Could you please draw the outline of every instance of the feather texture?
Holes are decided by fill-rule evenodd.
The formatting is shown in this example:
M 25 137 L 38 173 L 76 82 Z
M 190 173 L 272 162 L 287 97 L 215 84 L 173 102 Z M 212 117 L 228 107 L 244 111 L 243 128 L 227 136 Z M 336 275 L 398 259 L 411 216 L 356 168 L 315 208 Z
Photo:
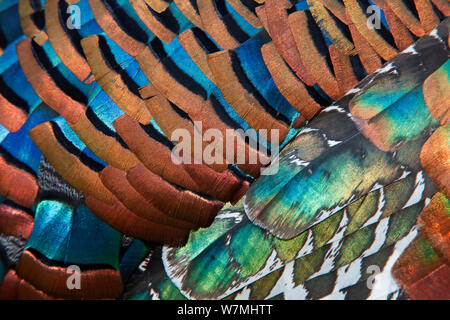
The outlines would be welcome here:
M 0 297 L 18 299 L 42 298 L 97 299 L 109 298 L 214 299 L 278 299 L 447 298 L 448 284 L 449 110 L 449 5 L 443 0 L 410 1 L 310 0 L 129 0 L 5 0 L 0 5 Z M 83 289 L 70 291 L 66 281 L 74 265 L 80 268 Z M 189 142 L 175 138 L 180 129 L 195 139 Z M 380 270 L 372 287 L 369 271 L 375 265 Z M 203 159 L 214 150 L 214 162 Z M 202 134 L 216 132 L 208 142 Z M 177 163 L 178 158 L 189 159 L 190 163 Z M 234 145 L 228 150 L 228 133 Z M 370 23 L 377 12 L 375 29 Z M 253 128 L 254 135 L 241 135 Z

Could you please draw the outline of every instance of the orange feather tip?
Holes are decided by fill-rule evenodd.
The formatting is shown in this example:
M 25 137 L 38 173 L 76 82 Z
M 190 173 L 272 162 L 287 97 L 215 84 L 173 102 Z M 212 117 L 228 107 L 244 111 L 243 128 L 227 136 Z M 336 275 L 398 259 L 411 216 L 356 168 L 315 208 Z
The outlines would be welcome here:
M 22 239 L 28 239 L 32 231 L 33 227 L 34 221 L 33 217 L 24 210 L 17 207 L 2 203 L 0 206 L 0 234 L 9 235 Z
M 72 299 L 111 299 L 118 298 L 122 293 L 123 287 L 119 271 L 111 269 L 98 269 L 82 271 L 80 274 L 80 289 L 75 290 L 71 290 L 67 284 L 71 273 L 67 272 L 67 268 L 62 266 L 53 265 L 49 265 L 39 259 L 27 249 L 22 255 L 17 266 L 16 271 L 18 276 L 33 286 L 46 294 L 57 298 Z
M 154 223 L 139 217 L 124 206 L 118 201 L 112 204 L 105 203 L 91 196 L 87 195 L 85 199 L 86 206 L 100 219 L 106 222 L 112 227 L 120 232 L 141 240 L 150 242 L 167 244 L 173 246 L 181 246 L 187 242 L 189 235 L 189 230 L 172 227 Z

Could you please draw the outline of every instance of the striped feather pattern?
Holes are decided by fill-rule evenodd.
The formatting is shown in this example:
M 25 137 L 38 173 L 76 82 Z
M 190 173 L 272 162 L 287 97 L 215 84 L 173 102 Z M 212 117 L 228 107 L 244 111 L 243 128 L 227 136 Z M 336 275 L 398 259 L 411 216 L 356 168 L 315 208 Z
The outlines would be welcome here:
M 125 297 L 166 298 L 399 298 L 401 285 L 410 297 L 427 297 L 426 277 L 448 280 L 446 265 L 447 229 L 435 225 L 446 225 L 448 189 L 448 19 L 450 7 L 446 1 L 360 0 L 173 0 L 8 0 L 0 2 L 0 235 L 26 244 L 17 262 L 7 257 L 12 245 L 0 243 L 0 296 L 14 298 L 117 298 L 125 292 Z M 269 134 L 246 139 L 236 133 L 232 137 L 241 143 L 231 157 L 220 157 L 221 163 L 195 163 L 211 146 L 204 142 L 199 148 L 192 145 L 189 157 L 195 164 L 174 164 L 171 157 L 181 145 L 172 135 L 181 128 L 193 135 L 213 128 L 223 135 L 230 130 L 266 130 Z M 66 270 L 72 264 L 82 265 L 82 276 L 90 285 L 76 294 L 65 289 Z M 269 157 L 253 147 L 252 138 L 270 149 L 273 142 L 282 147 L 280 156 L 266 169 Z M 432 269 L 424 269 L 418 256 L 428 244 L 440 259 Z M 156 248 L 146 272 L 135 268 L 147 253 L 151 243 L 166 244 L 172 247 Z M 412 283 L 398 277 L 399 270 L 410 264 L 417 266 L 418 274 Z M 374 264 L 382 270 L 370 291 L 364 287 L 370 276 L 365 271 Z M 380 28 L 369 28 L 370 9 L 380 12 Z M 248 159 L 257 155 L 257 163 L 235 163 L 242 153 Z M 150 292 L 137 285 L 135 280 L 151 281 Z M 227 141 L 218 139 L 213 145 L 224 150 Z M 388 289 L 375 285 L 382 281 L 391 284 Z M 278 141 L 272 141 L 271 131 L 279 132 Z M 89 246 L 85 261 L 78 255 Z M 81 235 L 96 230 L 91 239 Z M 115 284 L 107 289 L 106 280 Z

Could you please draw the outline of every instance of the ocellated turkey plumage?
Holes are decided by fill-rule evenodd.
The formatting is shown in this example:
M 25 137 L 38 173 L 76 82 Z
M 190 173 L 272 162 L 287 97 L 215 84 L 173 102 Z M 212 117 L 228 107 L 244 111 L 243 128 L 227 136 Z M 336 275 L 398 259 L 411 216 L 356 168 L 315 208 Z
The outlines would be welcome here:
M 450 299 L 449 140 L 449 47 L 450 5 L 446 0 L 173 0 L 2 0 L 0 10 L 0 299 L 353 299 Z M 235 133 L 234 138 L 243 141 L 243 147 L 220 163 L 175 164 L 171 157 L 179 142 L 171 139 L 180 127 L 193 135 L 199 130 L 216 129 L 224 135 L 228 130 L 268 130 L 267 140 L 255 137 L 269 148 L 276 142 L 280 152 L 266 168 L 268 159 L 248 141 Z M 81 289 L 71 290 L 66 283 L 73 265 L 81 270 Z M 257 163 L 236 163 L 237 153 L 260 156 Z M 370 8 L 380 13 L 378 28 L 368 26 Z M 272 129 L 280 134 L 278 140 L 270 142 Z M 372 277 L 370 271 L 375 266 L 379 272 Z M 197 149 L 189 157 L 198 159 Z M 213 142 L 223 147 L 226 141 Z M 200 154 L 209 146 L 201 145 Z

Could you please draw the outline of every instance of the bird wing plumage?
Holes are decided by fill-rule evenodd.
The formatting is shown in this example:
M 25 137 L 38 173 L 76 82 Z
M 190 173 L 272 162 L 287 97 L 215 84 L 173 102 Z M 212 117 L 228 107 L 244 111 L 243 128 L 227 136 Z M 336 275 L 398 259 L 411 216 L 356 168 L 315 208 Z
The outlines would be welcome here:
M 8 0 L 0 2 L 0 275 L 3 279 L 0 296 L 6 298 L 159 298 L 163 299 L 274 298 L 427 298 L 448 296 L 448 184 L 448 149 L 449 91 L 448 35 L 450 7 L 444 0 L 413 1 L 307 0 L 296 1 L 254 0 L 119 0 Z M 195 162 L 213 146 L 225 150 L 226 142 L 223 138 L 191 148 L 187 157 L 195 163 L 178 165 L 171 158 L 180 145 L 173 135 L 180 128 L 192 135 L 212 128 L 224 136 L 230 131 L 254 129 L 259 132 L 250 139 L 234 134 L 241 147 L 214 163 Z M 68 290 L 65 281 L 73 265 L 81 266 L 82 279 L 89 284 L 80 291 Z M 278 157 L 266 168 L 268 157 L 254 146 L 256 140 Z M 256 163 L 237 163 L 238 154 L 259 159 Z M 381 271 L 373 278 L 369 271 L 374 265 Z M 378 12 L 379 21 L 372 20 L 371 12 Z

